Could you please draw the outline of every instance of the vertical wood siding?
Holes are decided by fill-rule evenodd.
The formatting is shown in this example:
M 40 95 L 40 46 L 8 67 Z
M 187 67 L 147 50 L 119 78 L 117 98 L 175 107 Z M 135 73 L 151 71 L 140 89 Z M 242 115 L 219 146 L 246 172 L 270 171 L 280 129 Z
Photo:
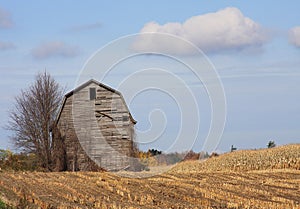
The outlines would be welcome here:
M 67 160 L 67 170 L 73 171 L 80 170 L 91 170 L 89 163 L 91 159 L 101 167 L 107 170 L 118 170 L 129 166 L 129 158 L 132 154 L 133 150 L 133 128 L 134 124 L 129 113 L 126 105 L 121 95 L 95 83 L 92 82 L 78 91 L 67 97 L 59 118 L 57 125 L 62 137 L 64 138 Z M 90 88 L 96 88 L 96 96 L 95 100 L 90 100 Z

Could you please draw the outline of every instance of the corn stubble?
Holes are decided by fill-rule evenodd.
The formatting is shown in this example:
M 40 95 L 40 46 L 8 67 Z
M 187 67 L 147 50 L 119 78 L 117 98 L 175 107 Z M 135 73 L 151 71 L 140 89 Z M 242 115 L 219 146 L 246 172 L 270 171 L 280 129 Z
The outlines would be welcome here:
M 300 145 L 290 145 L 276 148 L 253 151 L 239 151 L 222 155 L 205 161 L 189 161 L 180 163 L 166 173 L 149 178 L 130 179 L 110 173 L 90 172 L 80 172 L 74 173 L 70 172 L 56 173 L 26 172 L 4 172 L 0 173 L 0 193 L 2 201 L 20 208 L 125 208 L 300 208 Z

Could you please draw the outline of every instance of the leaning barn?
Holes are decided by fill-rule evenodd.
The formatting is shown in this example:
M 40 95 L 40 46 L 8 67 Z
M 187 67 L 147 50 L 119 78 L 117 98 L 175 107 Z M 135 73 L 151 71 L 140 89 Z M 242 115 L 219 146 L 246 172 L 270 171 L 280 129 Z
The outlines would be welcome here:
M 57 118 L 53 139 L 57 147 L 56 170 L 83 171 L 97 170 L 101 168 L 108 170 L 118 170 L 130 167 L 130 158 L 133 154 L 134 146 L 133 138 L 134 132 L 134 125 L 136 122 L 132 117 L 121 93 L 105 85 L 94 80 L 90 80 L 65 95 L 63 103 Z

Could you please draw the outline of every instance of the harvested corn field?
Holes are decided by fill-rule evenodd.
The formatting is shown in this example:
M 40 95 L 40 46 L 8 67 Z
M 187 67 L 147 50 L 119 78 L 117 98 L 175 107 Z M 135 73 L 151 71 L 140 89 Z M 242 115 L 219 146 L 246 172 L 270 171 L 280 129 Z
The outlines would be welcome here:
M 228 169 L 223 171 L 213 170 L 211 166 L 207 171 L 200 166 L 205 162 L 193 161 L 181 163 L 169 171 L 160 175 L 149 178 L 131 178 L 121 177 L 112 173 L 88 172 L 66 172 L 60 173 L 20 172 L 14 173 L 4 172 L 0 173 L 0 193 L 2 201 L 10 205 L 21 208 L 142 208 L 300 208 L 300 171 L 295 168 L 283 169 L 268 169 L 241 171 L 231 171 Z M 206 166 L 218 159 L 222 161 L 222 157 L 230 158 L 225 155 L 205 161 Z M 278 149 L 268 150 L 278 154 Z M 236 157 L 237 153 L 227 154 Z M 243 151 L 243 155 L 247 155 L 247 151 Z M 294 149 L 295 145 L 289 148 Z M 252 155 L 252 151 L 248 152 Z
M 249 150 L 242 150 L 224 154 L 217 157 L 210 158 L 203 162 L 195 161 L 180 163 L 172 171 L 179 172 L 186 172 L 187 169 L 189 173 L 190 172 L 199 172 L 200 170 L 209 171 L 247 171 L 256 170 L 279 169 L 291 169 L 300 170 L 300 144 L 290 144 L 292 145 L 287 145 L 269 149 Z
M 293 170 L 275 170 L 273 171 L 233 172 L 219 172 L 179 173 L 165 174 L 147 179 L 129 179 L 120 177 L 107 173 L 4 173 L 0 174 L 1 192 L 2 200 L 11 205 L 19 205 L 21 209 L 26 207 L 35 208 L 39 207 L 44 208 L 285 208 L 300 208 L 300 172 Z

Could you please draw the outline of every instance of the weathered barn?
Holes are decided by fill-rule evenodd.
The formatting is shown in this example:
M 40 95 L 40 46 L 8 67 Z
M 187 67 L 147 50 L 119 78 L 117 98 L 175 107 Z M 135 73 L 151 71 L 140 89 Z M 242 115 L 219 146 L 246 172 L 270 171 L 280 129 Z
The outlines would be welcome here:
M 56 121 L 56 130 L 54 134 L 54 145 L 58 147 L 56 161 L 56 170 L 85 171 L 96 170 L 100 168 L 107 170 L 119 170 L 130 166 L 130 158 L 133 154 L 134 146 L 134 125 L 136 122 L 131 115 L 123 97 L 120 92 L 94 80 L 90 80 L 72 91 L 66 94 Z

